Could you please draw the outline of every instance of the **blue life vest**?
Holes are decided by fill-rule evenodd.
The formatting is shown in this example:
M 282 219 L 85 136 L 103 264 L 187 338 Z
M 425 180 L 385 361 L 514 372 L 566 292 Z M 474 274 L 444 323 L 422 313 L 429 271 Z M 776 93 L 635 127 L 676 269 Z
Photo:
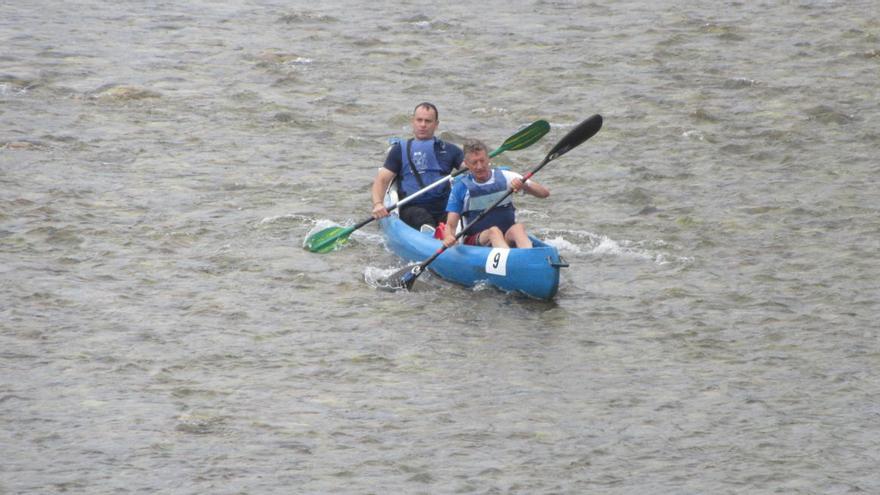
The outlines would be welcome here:
M 492 226 L 497 226 L 505 233 L 515 222 L 515 208 L 509 195 L 494 209 L 481 220 L 478 225 L 470 225 L 481 213 L 492 205 L 508 192 L 508 183 L 506 177 L 500 169 L 495 168 L 491 171 L 494 177 L 485 183 L 477 183 L 472 174 L 468 174 L 461 178 L 461 182 L 466 186 L 468 193 L 465 199 L 462 215 L 468 228 L 468 234 L 475 234 Z
M 422 184 L 426 186 L 438 180 L 446 175 L 441 168 L 435 153 L 435 137 L 428 140 L 413 139 L 406 141 L 400 140 L 402 160 L 400 189 L 404 196 L 412 194 L 422 189 Z M 422 203 L 428 203 L 440 200 L 445 200 L 448 194 L 449 184 L 444 184 L 424 193 L 420 197 L 413 200 L 413 204 Z M 411 164 L 414 165 L 421 179 L 421 185 L 413 172 Z

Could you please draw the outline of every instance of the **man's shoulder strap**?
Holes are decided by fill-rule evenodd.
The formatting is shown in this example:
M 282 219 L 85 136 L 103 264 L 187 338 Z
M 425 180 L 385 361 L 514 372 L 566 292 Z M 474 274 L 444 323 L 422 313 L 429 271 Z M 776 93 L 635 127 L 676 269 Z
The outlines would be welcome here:
M 419 185 L 420 189 L 424 189 L 425 185 L 420 174 L 419 173 L 414 164 L 411 150 L 411 146 L 413 139 L 409 139 L 406 143 L 406 155 L 409 166 Z

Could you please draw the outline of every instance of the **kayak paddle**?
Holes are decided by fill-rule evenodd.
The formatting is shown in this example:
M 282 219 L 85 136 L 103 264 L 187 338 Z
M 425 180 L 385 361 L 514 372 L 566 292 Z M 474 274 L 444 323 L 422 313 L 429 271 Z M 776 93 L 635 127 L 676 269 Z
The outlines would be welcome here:
M 309 236 L 304 245 L 310 252 L 326 253 L 345 243 L 353 232 L 374 220 L 372 216 L 350 227 L 335 226 L 323 229 Z M 506 151 L 511 151 L 523 149 L 539 141 L 550 129 L 549 123 L 544 120 L 538 120 L 509 137 L 501 146 L 491 152 L 489 156 L 494 157 Z M 461 167 L 451 174 L 436 181 L 426 186 L 422 189 L 406 197 L 395 204 L 386 208 L 389 212 L 403 205 L 422 194 L 466 171 L 466 167 Z
M 582 122 L 562 138 L 551 150 L 539 165 L 523 176 L 523 183 L 529 179 L 549 162 L 561 156 L 582 143 L 597 133 L 601 128 L 603 120 L 600 115 L 596 114 Z M 448 248 L 442 245 L 433 255 L 421 263 L 407 266 L 399 270 L 380 283 L 383 288 L 396 289 L 411 289 L 419 275 L 439 256 Z M 474 219 L 469 225 L 475 225 L 496 207 L 512 194 L 513 190 L 509 189 L 505 195 L 501 197 Z M 468 229 L 464 228 L 455 237 L 456 241 L 466 233 Z

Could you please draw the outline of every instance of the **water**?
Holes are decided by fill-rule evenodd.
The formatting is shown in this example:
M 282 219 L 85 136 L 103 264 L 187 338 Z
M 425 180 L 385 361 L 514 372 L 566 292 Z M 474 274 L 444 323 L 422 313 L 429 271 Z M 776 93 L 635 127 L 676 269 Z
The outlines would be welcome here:
M 110 2 L 13 2 L 0 17 L 0 416 L 0 493 L 871 493 L 880 491 L 880 392 L 877 318 L 880 295 L 878 187 L 880 19 L 875 1 L 705 2 L 626 2 L 526 1 L 444 6 L 420 2 Z M 440 130 L 447 138 L 478 137 L 495 147 L 521 126 L 544 117 L 552 132 L 532 148 L 503 154 L 496 162 L 526 172 L 574 125 L 595 112 L 606 119 L 601 132 L 536 175 L 553 193 L 549 199 L 519 198 L 520 215 L 532 232 L 558 246 L 568 262 L 556 300 L 546 304 L 483 288 L 467 290 L 425 275 L 411 294 L 376 291 L 363 276 L 400 267 L 371 223 L 342 251 L 317 256 L 300 247 L 310 230 L 335 223 L 351 224 L 369 215 L 369 185 L 390 136 L 406 136 L 411 107 L 427 98 L 440 107 Z

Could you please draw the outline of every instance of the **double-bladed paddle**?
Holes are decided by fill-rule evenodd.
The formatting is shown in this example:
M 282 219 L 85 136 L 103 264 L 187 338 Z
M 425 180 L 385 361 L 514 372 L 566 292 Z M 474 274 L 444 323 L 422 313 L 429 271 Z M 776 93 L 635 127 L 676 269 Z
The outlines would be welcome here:
M 600 115 L 596 114 L 582 122 L 562 138 L 551 150 L 539 165 L 523 176 L 523 183 L 529 179 L 549 162 L 561 156 L 582 143 L 597 133 L 601 129 L 603 119 Z M 391 275 L 380 284 L 383 288 L 396 289 L 411 289 L 419 275 L 438 257 L 446 250 L 447 246 L 441 246 L 433 255 L 421 263 L 407 266 Z M 508 192 L 480 214 L 469 225 L 475 225 L 491 211 L 506 199 L 513 192 L 511 188 Z M 456 241 L 469 230 L 465 227 L 455 237 Z
M 309 236 L 304 245 L 310 252 L 325 253 L 333 250 L 347 241 L 349 236 L 356 230 L 366 225 L 376 218 L 370 217 L 350 227 L 335 226 L 323 229 Z M 501 146 L 491 152 L 489 156 L 494 157 L 504 152 L 523 149 L 539 141 L 550 129 L 549 123 L 544 120 L 538 120 L 509 137 Z M 450 174 L 428 185 L 387 208 L 389 212 L 405 204 L 413 199 L 453 178 L 467 169 L 463 167 Z

